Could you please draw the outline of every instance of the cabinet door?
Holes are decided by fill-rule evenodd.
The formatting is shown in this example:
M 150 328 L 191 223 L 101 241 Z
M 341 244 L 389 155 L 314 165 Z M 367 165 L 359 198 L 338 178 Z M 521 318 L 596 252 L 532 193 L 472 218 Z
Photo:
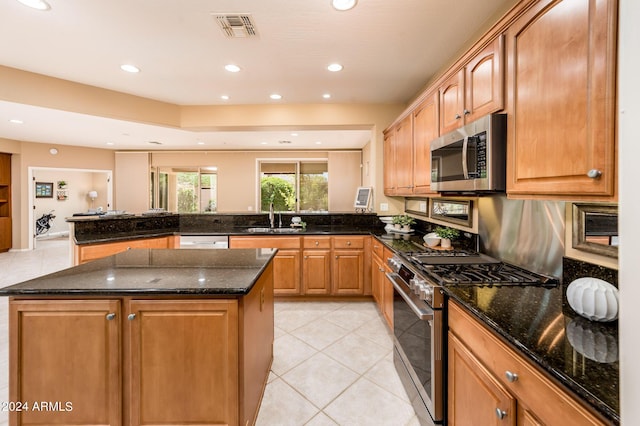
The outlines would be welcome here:
M 330 294 L 331 286 L 331 250 L 303 250 L 303 256 L 302 267 L 303 275 L 302 279 L 303 285 L 303 294 L 308 295 L 312 295 L 317 294 L 326 295 Z
M 274 294 L 279 295 L 299 295 L 301 287 L 300 284 L 301 279 L 300 268 L 300 250 L 294 250 L 280 249 L 273 260 L 274 268 Z
M 120 341 L 121 320 L 120 302 L 113 300 L 23 300 L 12 300 L 10 304 L 10 401 L 29 402 L 28 411 L 10 411 L 10 421 L 11 425 L 28 424 L 69 425 L 120 425 L 122 416 Z M 36 402 L 51 404 L 45 407 L 32 405 Z
M 393 310 L 394 288 L 392 283 L 386 276 L 386 272 L 390 272 L 392 270 L 387 266 L 385 266 L 385 273 L 382 277 L 382 288 L 383 310 L 383 314 L 387 323 L 389 326 L 391 331 L 393 331 Z
M 464 95 L 464 71 L 460 70 L 444 81 L 439 90 L 440 106 L 440 133 L 443 134 L 451 131 L 463 125 Z
M 413 152 L 412 129 L 412 116 L 408 115 L 395 127 L 396 136 L 394 141 L 395 159 L 396 195 L 411 195 L 413 192 Z
M 476 55 L 471 60 L 465 67 L 465 92 L 464 113 L 466 123 L 474 121 L 482 116 L 504 109 L 504 36 L 502 35 Z
M 86 245 L 76 245 L 74 248 L 74 264 L 81 264 L 89 261 L 123 252 L 130 249 L 139 248 L 153 249 L 176 248 L 177 237 L 173 236 L 165 237 L 140 239 L 110 243 Z
M 516 425 L 516 401 L 491 374 L 455 336 L 449 333 L 448 401 L 449 424 L 454 425 Z
M 364 250 L 334 250 L 333 264 L 332 269 L 333 286 L 332 293 L 335 295 L 364 295 Z
M 384 314 L 383 295 L 382 291 L 383 289 L 382 285 L 385 277 L 384 273 L 385 273 L 384 265 L 378 256 L 373 256 L 372 259 L 373 263 L 372 274 L 372 295 L 381 313 Z
M 615 195 L 616 177 L 615 157 L 616 21 L 616 0 L 589 1 L 545 0 L 539 2 L 514 22 L 507 32 L 507 99 L 510 118 L 508 129 L 508 143 L 507 192 L 511 195 L 527 194 L 565 196 L 570 195 L 585 199 L 610 199 Z
M 413 177 L 413 194 L 429 194 L 433 193 L 430 188 L 431 180 L 431 166 L 430 143 L 439 136 L 438 109 L 438 93 L 436 92 L 427 97 L 423 103 L 419 106 L 413 114 L 413 134 L 414 154 Z
M 395 128 L 392 128 L 385 134 L 383 144 L 383 175 L 384 195 L 395 195 L 396 191 L 396 167 L 394 146 L 395 134 Z
M 129 303 L 127 324 L 129 332 L 127 362 L 131 405 L 129 409 L 129 425 L 191 424 L 208 425 L 227 425 L 238 424 L 238 309 L 236 300 L 134 300 Z

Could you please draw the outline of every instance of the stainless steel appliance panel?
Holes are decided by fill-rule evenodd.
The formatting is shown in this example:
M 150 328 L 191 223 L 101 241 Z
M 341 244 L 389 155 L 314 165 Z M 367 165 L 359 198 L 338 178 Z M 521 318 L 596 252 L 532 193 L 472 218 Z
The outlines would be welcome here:
M 229 247 L 228 236 L 224 235 L 180 235 L 180 248 L 187 248 L 191 249 L 195 248 L 202 249 L 226 249 Z

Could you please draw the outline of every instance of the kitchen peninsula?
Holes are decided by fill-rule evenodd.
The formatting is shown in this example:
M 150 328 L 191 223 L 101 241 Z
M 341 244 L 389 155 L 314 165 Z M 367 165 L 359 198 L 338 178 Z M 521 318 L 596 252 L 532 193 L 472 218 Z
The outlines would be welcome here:
M 10 414 L 11 424 L 137 425 L 142 424 L 251 424 L 255 421 L 272 360 L 273 334 L 273 253 L 266 254 L 257 249 L 199 250 L 136 249 L 131 250 L 1 289 L 0 296 L 10 296 L 10 400 L 16 405 Z

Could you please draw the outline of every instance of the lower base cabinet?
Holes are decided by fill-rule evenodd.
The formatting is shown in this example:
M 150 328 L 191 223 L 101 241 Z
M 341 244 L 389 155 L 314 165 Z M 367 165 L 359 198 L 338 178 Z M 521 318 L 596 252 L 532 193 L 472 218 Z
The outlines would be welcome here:
M 372 291 L 374 300 L 377 304 L 379 309 L 386 321 L 390 329 L 393 330 L 393 298 L 394 296 L 393 285 L 386 275 L 390 270 L 386 263 L 386 259 L 392 256 L 391 252 L 387 249 L 379 242 L 374 240 L 372 244 Z
M 27 410 L 10 412 L 10 425 L 181 425 L 247 425 L 255 422 L 272 360 L 273 330 L 273 271 L 270 265 L 248 295 L 238 299 L 141 299 L 133 298 L 50 300 L 11 299 L 10 304 L 10 401 L 20 401 L 31 404 Z
M 496 335 L 454 302 L 449 301 L 448 370 L 448 425 L 466 425 L 470 424 L 487 425 L 556 425 L 571 426 L 602 425 L 606 423 L 569 393 L 551 380 L 534 365 L 505 344 Z

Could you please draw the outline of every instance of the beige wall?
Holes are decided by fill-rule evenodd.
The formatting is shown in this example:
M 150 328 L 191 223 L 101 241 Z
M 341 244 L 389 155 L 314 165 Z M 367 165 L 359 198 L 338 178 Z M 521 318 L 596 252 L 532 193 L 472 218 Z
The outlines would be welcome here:
M 115 168 L 114 181 L 115 185 L 114 198 L 114 210 L 123 210 L 129 213 L 139 214 L 147 211 L 150 207 L 149 203 L 150 193 L 150 153 L 146 152 L 115 152 Z
M 279 159 L 298 160 L 320 159 L 329 161 L 330 177 L 330 210 L 335 211 L 342 210 L 346 204 L 350 205 L 347 211 L 353 211 L 353 200 L 355 196 L 355 188 L 360 185 L 359 175 L 361 151 L 341 151 L 337 152 L 319 151 L 205 151 L 197 152 L 187 151 L 183 152 L 152 152 L 151 157 L 151 167 L 217 167 L 218 181 L 218 212 L 245 212 L 256 211 L 260 208 L 257 204 L 258 194 L 257 162 L 261 159 Z M 354 179 L 354 169 L 358 176 Z
M 12 241 L 13 249 L 25 249 L 29 247 L 30 236 L 29 231 L 30 204 L 29 195 L 30 182 L 28 173 L 30 168 L 56 168 L 112 171 L 114 167 L 114 152 L 110 150 L 86 148 L 53 144 L 22 142 L 4 139 L 0 139 L 0 152 L 7 152 L 12 153 Z M 49 151 L 50 147 L 55 147 L 59 150 L 57 155 L 51 155 Z

